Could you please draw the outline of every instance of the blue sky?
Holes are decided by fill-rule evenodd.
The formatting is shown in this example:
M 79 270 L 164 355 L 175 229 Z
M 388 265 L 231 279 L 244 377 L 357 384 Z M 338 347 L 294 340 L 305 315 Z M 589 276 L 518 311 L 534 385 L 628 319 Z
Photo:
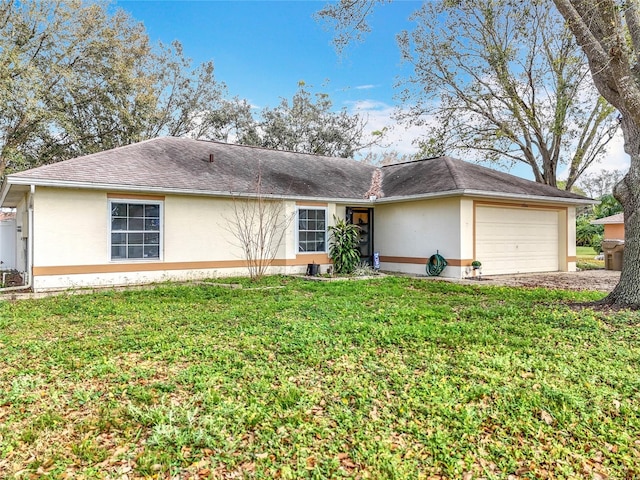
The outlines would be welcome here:
M 358 112 L 368 118 L 370 132 L 386 126 L 394 126 L 388 137 L 389 148 L 404 153 L 415 153 L 412 141 L 420 135 L 419 129 L 396 126 L 391 116 L 397 103 L 395 85 L 399 78 L 410 75 L 410 67 L 401 61 L 394 35 L 405 29 L 411 30 L 413 26 L 409 17 L 423 2 L 409 0 L 397 1 L 379 8 L 370 20 L 372 31 L 363 43 L 351 45 L 341 57 L 337 54 L 331 43 L 334 33 L 313 18 L 313 14 L 322 8 L 324 1 L 288 1 L 266 0 L 246 1 L 188 0 L 117 0 L 114 5 L 127 11 L 137 20 L 143 22 L 152 41 L 168 43 L 178 39 L 183 45 L 185 53 L 196 64 L 209 60 L 214 60 L 216 77 L 227 84 L 230 95 L 246 99 L 257 108 L 276 105 L 282 97 L 290 98 L 297 89 L 298 82 L 303 81 L 315 91 L 330 94 L 336 108 L 346 107 L 350 112 Z M 626 168 L 628 161 L 619 142 L 610 149 L 609 160 L 598 168 Z M 529 168 L 523 165 L 512 169 L 510 173 L 532 179 Z
M 383 122 L 387 122 L 395 104 L 393 87 L 399 76 L 408 74 L 408 65 L 402 65 L 394 36 L 402 30 L 413 28 L 408 16 L 420 6 L 420 1 L 402 1 L 385 6 L 372 17 L 372 30 L 364 43 L 351 45 L 343 55 L 338 55 L 331 43 L 334 33 L 313 18 L 313 14 L 323 7 L 324 1 L 159 1 L 117 0 L 116 6 L 127 11 L 137 20 L 143 22 L 151 39 L 167 43 L 177 39 L 183 44 L 186 55 L 198 63 L 212 59 L 215 65 L 216 77 L 227 84 L 230 94 L 244 98 L 257 107 L 275 106 L 282 97 L 291 98 L 301 81 L 312 87 L 314 92 L 327 92 L 337 108 L 347 107 L 350 111 L 360 111 L 369 117 L 370 130 L 381 128 Z M 417 132 L 405 132 L 401 127 L 390 139 L 393 148 L 406 152 L 416 151 L 411 144 Z

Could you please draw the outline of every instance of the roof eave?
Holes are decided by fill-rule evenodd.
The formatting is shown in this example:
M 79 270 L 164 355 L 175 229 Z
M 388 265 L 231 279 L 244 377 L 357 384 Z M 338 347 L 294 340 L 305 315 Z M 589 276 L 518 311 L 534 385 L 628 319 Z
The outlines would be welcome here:
M 515 201 L 528 201 L 540 203 L 578 205 L 588 205 L 597 204 L 597 201 L 589 199 L 581 199 L 558 197 L 554 197 L 535 195 L 506 193 L 490 191 L 463 189 L 458 189 L 441 192 L 401 196 L 388 197 L 377 199 L 375 203 L 393 203 L 425 199 L 433 199 L 460 196 L 489 197 Z
M 426 199 L 444 198 L 458 196 L 466 196 L 489 197 L 509 200 L 556 204 L 581 205 L 587 205 L 598 204 L 596 200 L 518 194 L 466 189 L 460 189 L 431 193 L 370 199 L 325 197 L 290 195 L 241 193 L 229 191 L 208 191 L 188 189 L 102 183 L 92 183 L 16 177 L 8 176 L 4 182 L 0 204 L 2 205 L 11 185 L 32 185 L 61 188 L 80 188 L 107 191 L 134 192 L 138 193 L 143 192 L 159 194 L 194 195 L 198 196 L 254 198 L 259 196 L 266 198 L 289 200 L 321 202 L 349 203 L 361 205 L 392 203 Z
M 31 179 L 16 177 L 6 177 L 7 193 L 10 185 L 35 185 L 43 187 L 85 189 L 116 192 L 126 192 L 182 195 L 216 197 L 255 198 L 259 197 L 276 200 L 286 200 L 325 203 L 345 203 L 363 205 L 376 203 L 372 200 L 357 198 L 326 197 L 291 195 L 246 193 L 227 191 L 209 191 L 189 189 L 158 187 L 101 183 L 92 183 L 43 179 Z

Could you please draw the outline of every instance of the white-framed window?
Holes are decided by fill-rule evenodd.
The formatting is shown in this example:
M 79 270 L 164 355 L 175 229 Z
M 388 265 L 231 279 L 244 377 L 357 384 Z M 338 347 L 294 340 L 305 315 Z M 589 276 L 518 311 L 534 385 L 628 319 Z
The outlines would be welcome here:
M 301 253 L 310 252 L 315 253 L 327 251 L 327 209 L 315 207 L 299 207 L 297 211 L 297 250 Z
M 110 219 L 109 228 L 110 235 L 109 246 L 111 260 L 148 259 L 160 259 L 162 254 L 162 211 L 163 203 L 158 201 L 133 200 L 125 199 L 110 199 L 109 204 Z

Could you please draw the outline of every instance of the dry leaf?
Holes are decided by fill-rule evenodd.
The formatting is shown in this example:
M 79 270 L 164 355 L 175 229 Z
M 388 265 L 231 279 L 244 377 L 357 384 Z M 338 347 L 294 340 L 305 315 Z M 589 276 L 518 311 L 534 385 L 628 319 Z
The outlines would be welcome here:
M 554 422 L 554 418 L 546 411 L 545 410 L 541 410 L 540 413 L 540 418 L 548 425 L 552 425 Z

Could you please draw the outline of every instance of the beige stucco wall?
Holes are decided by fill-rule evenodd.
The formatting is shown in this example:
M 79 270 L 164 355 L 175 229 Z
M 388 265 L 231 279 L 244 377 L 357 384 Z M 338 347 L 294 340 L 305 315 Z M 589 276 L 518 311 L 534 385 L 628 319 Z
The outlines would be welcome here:
M 240 242 L 235 238 L 230 223 L 235 217 L 233 199 L 190 196 L 167 195 L 162 202 L 162 253 L 160 259 L 144 260 L 111 261 L 109 249 L 110 221 L 109 200 L 136 201 L 129 195 L 83 190 L 61 189 L 39 187 L 34 198 L 34 290 L 143 283 L 170 280 L 186 280 L 210 277 L 247 274 Z M 284 210 L 281 215 L 288 220 L 288 227 L 276 256 L 275 265 L 269 273 L 304 273 L 308 261 L 327 265 L 326 254 L 298 254 L 296 240 L 295 201 L 284 202 Z M 344 206 L 337 209 L 334 204 L 313 204 L 326 208 L 329 223 L 336 212 L 344 214 Z M 150 196 L 151 201 L 160 201 L 157 196 Z
M 374 248 L 381 254 L 381 269 L 416 274 L 425 274 L 425 260 L 438 251 L 445 259 L 452 260 L 441 276 L 460 277 L 459 263 L 464 251 L 472 247 L 472 242 L 466 238 L 472 239 L 473 223 L 472 202 L 470 212 L 469 205 L 459 198 L 452 198 L 381 204 L 375 205 L 374 218 L 375 225 L 374 236 Z
M 108 210 L 106 193 L 83 190 L 57 189 L 38 187 L 34 197 L 34 266 L 87 265 L 106 262 L 108 253 Z
M 234 223 L 241 222 L 242 211 L 248 208 L 250 214 L 255 204 L 240 200 L 185 196 L 167 196 L 164 203 L 164 261 L 169 262 L 185 262 L 223 260 L 242 260 L 244 256 L 241 242 L 234 236 L 235 228 Z M 283 238 L 275 258 L 295 258 L 293 231 L 293 217 L 295 210 L 295 202 L 275 203 L 273 207 L 266 206 L 268 212 L 279 213 L 278 223 L 288 225 L 288 233 Z
M 119 195 L 96 191 L 38 187 L 34 199 L 34 289 L 39 290 L 88 286 L 102 286 L 153 282 L 167 280 L 183 280 L 230 275 L 246 275 L 241 247 L 229 229 L 229 219 L 233 219 L 233 200 L 207 197 L 166 195 L 163 202 L 163 254 L 160 260 L 111 261 L 109 249 L 109 198 L 116 199 Z M 466 276 L 465 270 L 474 258 L 475 238 L 475 204 L 472 198 L 454 198 L 374 204 L 374 250 L 381 254 L 381 269 L 416 274 L 425 274 L 425 260 L 437 251 L 450 262 L 441 276 L 458 278 Z M 304 273 L 307 263 L 327 264 L 326 254 L 297 253 L 295 212 L 297 207 L 323 207 L 327 209 L 327 221 L 332 225 L 334 216 L 344 218 L 347 205 L 286 201 L 286 216 L 292 220 L 270 273 Z M 561 269 L 575 270 L 575 209 L 562 207 L 560 211 L 560 242 L 559 253 Z M 18 206 L 18 226 L 26 219 L 26 202 Z M 25 265 L 24 249 L 18 247 L 18 264 Z M 119 197 L 127 201 L 127 194 Z

